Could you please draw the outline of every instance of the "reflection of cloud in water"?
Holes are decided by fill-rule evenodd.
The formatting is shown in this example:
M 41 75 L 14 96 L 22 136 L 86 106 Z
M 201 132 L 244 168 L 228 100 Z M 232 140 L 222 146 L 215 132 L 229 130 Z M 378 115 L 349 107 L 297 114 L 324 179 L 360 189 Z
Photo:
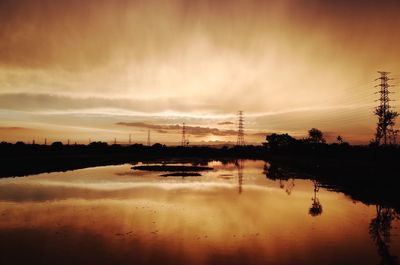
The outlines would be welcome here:
M 164 183 L 123 183 L 88 183 L 84 184 L 76 183 L 54 182 L 44 181 L 39 184 L 26 184 L 22 185 L 16 184 L 1 185 L 0 201 L 35 201 L 58 200 L 63 200 L 73 198 L 85 199 L 89 200 L 94 199 L 115 199 L 119 200 L 146 197 L 150 199 L 157 198 L 160 194 L 172 192 L 177 194 L 182 193 L 195 193 L 197 197 L 212 195 L 216 193 L 228 194 L 238 187 L 235 183 L 225 183 L 221 182 L 209 183 L 174 183 L 170 182 Z M 261 191 L 275 192 L 274 188 L 258 186 L 259 185 L 249 185 L 245 187 L 253 191 Z
M 197 180 L 185 179 L 163 179 L 153 174 L 144 177 L 114 174 L 129 171 L 129 166 L 106 167 L 62 173 L 44 174 L 26 178 L 0 180 L 0 243 L 6 260 L 15 256 L 32 260 L 44 259 L 54 261 L 57 257 L 56 253 L 69 264 L 150 264 L 229 264 L 233 263 L 244 264 L 250 261 L 254 264 L 293 264 L 293 257 L 302 257 L 296 264 L 365 264 L 377 257 L 365 228 L 370 224 L 364 216 L 374 214 L 373 209 L 361 204 L 354 204 L 342 194 L 325 191 L 319 194 L 328 210 L 316 223 L 304 210 L 310 208 L 310 191 L 314 188 L 311 181 L 296 179 L 296 191 L 289 196 L 276 186 L 276 182 L 265 177 L 262 172 L 263 163 L 245 162 L 244 173 L 246 177 L 246 192 L 238 195 L 236 173 L 222 167 L 217 171 L 209 172 Z M 220 179 L 221 175 L 230 175 L 234 179 Z M 23 255 L 19 255 L 20 249 L 27 249 Z
M 225 179 L 229 180 L 234 178 L 235 177 L 231 174 L 221 174 L 217 177 L 221 179 Z

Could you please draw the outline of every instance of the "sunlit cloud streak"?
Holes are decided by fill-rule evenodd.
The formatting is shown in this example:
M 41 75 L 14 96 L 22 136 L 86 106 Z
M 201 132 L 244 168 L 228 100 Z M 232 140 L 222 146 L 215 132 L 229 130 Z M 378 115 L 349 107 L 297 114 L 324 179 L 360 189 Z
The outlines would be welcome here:
M 216 128 L 205 127 L 197 126 L 190 126 L 186 125 L 185 127 L 186 133 L 198 137 L 210 135 L 221 136 L 233 136 L 237 135 L 237 130 L 224 130 Z M 182 130 L 182 125 L 177 124 L 175 125 L 160 125 L 150 124 L 142 122 L 120 122 L 116 124 L 119 125 L 135 127 L 155 130 L 160 133 L 169 133 L 172 131 L 178 132 L 178 131 Z

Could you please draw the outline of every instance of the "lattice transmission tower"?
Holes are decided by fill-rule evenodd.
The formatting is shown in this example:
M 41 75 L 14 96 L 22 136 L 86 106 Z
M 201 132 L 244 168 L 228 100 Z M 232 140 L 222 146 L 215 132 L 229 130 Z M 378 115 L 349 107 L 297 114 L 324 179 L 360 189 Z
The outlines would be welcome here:
M 182 128 L 182 135 L 181 146 L 188 146 L 189 142 L 186 137 L 186 127 L 185 123 L 183 123 Z
M 238 111 L 238 130 L 237 145 L 239 146 L 243 146 L 245 145 L 244 136 L 244 122 L 243 111 Z
M 391 110 L 389 94 L 393 93 L 388 89 L 394 85 L 389 85 L 389 81 L 393 79 L 388 76 L 391 73 L 383 71 L 377 71 L 381 76 L 375 80 L 381 82 L 374 87 L 379 87 L 379 89 L 376 93 L 380 94 L 380 98 L 376 101 L 379 101 L 379 105 L 375 108 L 374 113 L 378 118 L 377 126 L 376 130 L 375 139 L 375 143 L 379 145 L 396 144 L 397 132 L 399 131 L 394 129 L 395 121 L 396 117 L 399 116 L 397 112 Z
M 150 138 L 150 130 L 148 130 L 147 141 L 147 146 L 150 146 L 151 145 Z

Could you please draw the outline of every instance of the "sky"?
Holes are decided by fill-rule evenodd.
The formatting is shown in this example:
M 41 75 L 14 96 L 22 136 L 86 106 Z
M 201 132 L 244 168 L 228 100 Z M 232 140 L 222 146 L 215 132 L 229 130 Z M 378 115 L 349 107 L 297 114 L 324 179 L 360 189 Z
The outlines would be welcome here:
M 339 0 L 335 1 L 299 0 L 258 1 L 254 0 L 161 0 L 157 1 L 99 0 L 80 1 L 76 0 L 1 0 L 0 6 L 0 141 L 19 141 L 42 143 L 46 137 L 48 142 L 55 141 L 86 143 L 90 140 L 127 143 L 130 133 L 133 142 L 146 143 L 149 129 L 152 143 L 179 144 L 181 140 L 182 123 L 186 124 L 187 137 L 191 144 L 234 143 L 237 138 L 237 111 L 244 111 L 245 142 L 251 144 L 261 144 L 268 133 L 288 133 L 298 138 L 305 137 L 312 126 L 322 130 L 329 142 L 335 141 L 337 134 L 353 144 L 368 143 L 373 137 L 377 120 L 373 113 L 376 98 L 378 70 L 391 71 L 391 84 L 398 84 L 400 76 L 400 29 L 400 1 Z M 395 101 L 400 94 L 392 94 L 391 98 Z M 391 105 L 396 109 L 396 101 Z

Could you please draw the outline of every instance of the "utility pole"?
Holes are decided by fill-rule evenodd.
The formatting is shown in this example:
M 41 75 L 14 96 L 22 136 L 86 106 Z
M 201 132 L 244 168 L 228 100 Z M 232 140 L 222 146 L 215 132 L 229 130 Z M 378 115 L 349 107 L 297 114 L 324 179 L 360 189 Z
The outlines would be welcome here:
M 47 138 L 45 138 L 44 143 L 44 145 L 47 145 Z
M 376 93 L 380 94 L 379 102 L 379 106 L 375 107 L 374 114 L 378 117 L 378 121 L 376 130 L 375 139 L 376 144 L 380 145 L 395 144 L 397 134 L 398 130 L 394 130 L 395 120 L 398 115 L 397 112 L 391 110 L 389 95 L 390 94 L 389 87 L 394 86 L 389 84 L 389 80 L 394 80 L 387 76 L 391 73 L 382 71 L 377 71 L 381 76 L 375 80 L 380 80 L 380 83 L 374 87 L 379 87 L 379 89 Z
M 131 145 L 131 134 L 129 134 L 129 145 Z
M 147 141 L 147 146 L 150 146 L 150 130 L 148 130 Z
M 238 111 L 238 130 L 237 145 L 239 146 L 243 146 L 245 145 L 244 138 L 244 124 L 243 111 Z
M 114 139 L 114 145 L 118 144 L 117 143 L 117 141 L 115 137 Z

